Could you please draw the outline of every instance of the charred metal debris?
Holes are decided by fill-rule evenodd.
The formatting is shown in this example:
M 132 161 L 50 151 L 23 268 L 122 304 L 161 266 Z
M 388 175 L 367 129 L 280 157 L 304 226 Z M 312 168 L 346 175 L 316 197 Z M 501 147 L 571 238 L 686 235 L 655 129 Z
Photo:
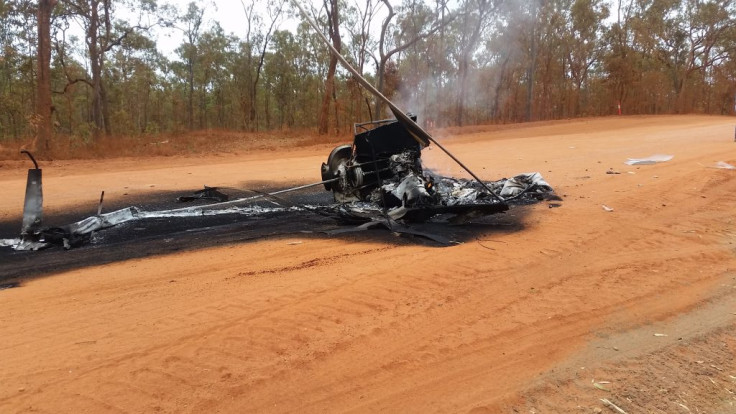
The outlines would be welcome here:
M 476 218 L 504 212 L 512 205 L 535 203 L 542 200 L 558 199 L 551 187 L 539 173 L 529 173 L 494 181 L 481 181 L 440 176 L 424 166 L 421 159 L 422 145 L 397 119 L 355 124 L 353 145 L 341 145 L 332 150 L 321 167 L 322 181 L 268 193 L 233 199 L 222 188 L 208 187 L 176 199 L 180 203 L 195 204 L 173 209 L 147 211 L 133 206 L 102 214 L 102 196 L 95 215 L 61 227 L 44 227 L 42 223 L 42 202 L 41 171 L 34 159 L 34 168 L 29 170 L 20 238 L 0 239 L 0 247 L 9 247 L 16 250 L 35 250 L 55 246 L 68 249 L 95 242 L 94 233 L 129 222 L 161 218 L 184 220 L 193 217 L 229 214 L 253 216 L 286 211 L 307 211 L 333 218 L 339 223 L 350 226 L 333 229 L 327 233 L 341 233 L 381 226 L 394 232 L 425 237 L 446 245 L 452 242 L 440 234 L 427 234 L 412 227 L 412 223 L 429 221 L 453 224 L 469 222 Z M 281 194 L 320 186 L 333 193 L 334 202 L 294 205 L 279 198 Z M 271 203 L 266 207 L 254 203 L 264 200 Z M 195 205 L 203 200 L 211 203 Z
M 325 189 L 334 193 L 336 213 L 344 219 L 357 221 L 385 219 L 412 222 L 426 221 L 438 215 L 451 215 L 456 222 L 476 217 L 508 211 L 509 202 L 526 203 L 553 196 L 553 190 L 539 173 L 522 174 L 512 178 L 489 182 L 444 177 L 424 168 L 421 159 L 422 146 L 399 121 L 392 120 L 355 124 L 354 144 L 338 146 L 329 154 L 327 162 L 322 164 L 321 171 Z M 413 122 L 417 117 L 410 115 Z
M 295 209 L 333 217 L 340 222 L 358 224 L 350 230 L 361 230 L 371 227 L 385 227 L 393 232 L 423 236 L 444 244 L 452 242 L 441 235 L 424 233 L 412 227 L 410 223 L 443 219 L 456 223 L 506 211 L 513 204 L 529 203 L 545 199 L 559 199 L 539 173 L 521 174 L 511 178 L 485 182 L 480 178 L 418 124 L 415 116 L 401 110 L 370 83 L 338 52 L 297 0 L 291 0 L 304 19 L 315 31 L 323 43 L 360 85 L 388 107 L 396 119 L 356 124 L 353 144 L 335 147 L 321 168 L 322 181 L 297 187 L 235 199 L 210 186 L 192 195 L 180 198 L 181 202 L 207 200 L 215 203 L 158 211 L 144 211 L 133 206 L 102 215 L 102 196 L 96 215 L 62 227 L 51 228 L 42 226 L 42 208 L 41 171 L 33 158 L 34 169 L 29 170 L 21 236 L 15 239 L 0 239 L 0 245 L 20 250 L 32 250 L 55 245 L 70 248 L 91 242 L 95 232 L 132 221 L 166 217 L 184 219 L 195 216 L 225 214 L 259 215 L 279 209 Z M 421 151 L 432 143 L 467 172 L 474 180 L 460 179 L 440 176 L 425 168 L 421 161 Z M 322 186 L 334 194 L 334 203 L 293 205 L 288 207 L 279 202 L 278 194 Z M 277 206 L 265 208 L 254 204 L 256 200 L 269 200 Z M 345 232 L 344 228 L 332 232 Z

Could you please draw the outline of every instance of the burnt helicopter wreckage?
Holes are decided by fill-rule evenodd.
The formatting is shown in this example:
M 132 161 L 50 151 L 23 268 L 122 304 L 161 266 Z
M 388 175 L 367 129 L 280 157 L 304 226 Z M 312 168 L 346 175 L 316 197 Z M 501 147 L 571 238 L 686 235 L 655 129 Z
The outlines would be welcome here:
M 333 149 L 321 167 L 321 181 L 296 187 L 234 199 L 217 187 L 206 187 L 190 196 L 178 197 L 177 202 L 205 201 L 209 204 L 149 211 L 136 207 L 129 207 L 103 214 L 101 196 L 96 215 L 59 227 L 43 227 L 42 219 L 41 169 L 30 154 L 26 153 L 35 164 L 29 171 L 20 239 L 0 239 L 0 245 L 18 250 L 36 250 L 57 245 L 67 249 L 95 242 L 94 233 L 130 222 L 157 219 L 185 220 L 194 217 L 233 214 L 251 217 L 277 212 L 294 211 L 311 212 L 333 218 L 343 224 L 359 224 L 355 227 L 326 231 L 326 233 L 338 233 L 375 227 L 384 227 L 394 232 L 423 236 L 445 244 L 452 242 L 441 235 L 426 233 L 412 228 L 413 223 L 429 221 L 463 223 L 475 218 L 504 212 L 513 204 L 528 204 L 547 199 L 558 199 L 553 190 L 539 173 L 522 174 L 496 181 L 483 181 L 441 176 L 426 168 L 422 163 L 421 154 L 424 147 L 398 119 L 356 124 L 353 145 L 340 145 Z M 281 202 L 278 195 L 320 186 L 333 193 L 334 202 L 297 205 Z M 254 203 L 265 199 L 277 206 L 265 208 Z
M 108 228 L 135 221 L 165 218 L 185 220 L 192 217 L 212 215 L 239 214 L 252 217 L 276 211 L 296 210 L 311 212 L 349 223 L 359 223 L 358 229 L 380 226 L 395 232 L 423 236 L 447 245 L 450 240 L 412 228 L 410 223 L 444 219 L 455 223 L 507 211 L 512 204 L 524 204 L 546 199 L 559 199 L 539 173 L 522 174 L 496 181 L 483 181 L 415 122 L 418 118 L 402 111 L 369 83 L 335 49 L 296 0 L 291 0 L 333 54 L 361 85 L 389 107 L 396 119 L 355 124 L 353 145 L 341 145 L 332 150 L 321 167 L 321 181 L 296 187 L 234 199 L 214 188 L 206 188 L 189 197 L 181 197 L 179 201 L 209 200 L 215 203 L 148 212 L 134 206 L 102 214 L 102 195 L 96 215 L 61 227 L 43 227 L 42 220 L 41 170 L 30 154 L 35 168 L 29 171 L 21 237 L 13 239 L 0 239 L 0 245 L 18 250 L 35 250 L 56 245 L 68 248 L 94 242 L 93 234 Z M 335 203 L 282 206 L 267 208 L 253 204 L 264 199 L 278 200 L 277 195 L 322 186 L 333 194 Z M 424 167 L 421 158 L 422 149 L 434 144 L 468 173 L 473 179 L 461 179 L 441 176 Z
M 350 64 L 332 44 L 297 0 L 291 0 L 291 4 L 295 7 L 333 55 L 360 85 L 388 107 L 396 119 L 392 120 L 357 124 L 353 146 L 338 146 L 332 151 L 322 169 L 322 176 L 327 190 L 332 190 L 336 201 L 341 202 L 340 211 L 347 216 L 375 216 L 375 206 L 379 206 L 388 219 L 425 220 L 437 214 L 446 213 L 468 216 L 494 214 L 508 209 L 508 202 L 536 193 L 554 194 L 552 189 L 538 173 L 524 174 L 495 182 L 484 182 L 464 164 L 416 123 L 416 117 L 402 111 L 369 82 Z M 424 172 L 420 161 L 422 149 L 430 145 L 431 142 L 473 177 L 474 181 L 435 176 Z
M 399 120 L 384 120 L 355 124 L 353 145 L 342 145 L 334 148 L 320 169 L 325 189 L 333 192 L 339 215 L 346 219 L 362 220 L 377 219 L 382 216 L 389 219 L 407 222 L 422 222 L 439 215 L 452 216 L 456 221 L 503 212 L 509 209 L 509 203 L 527 203 L 554 196 L 553 190 L 539 173 L 523 174 L 493 182 L 477 181 L 440 176 L 424 168 L 421 158 L 422 141 L 415 139 Z M 416 117 L 410 114 L 409 118 L 416 123 Z

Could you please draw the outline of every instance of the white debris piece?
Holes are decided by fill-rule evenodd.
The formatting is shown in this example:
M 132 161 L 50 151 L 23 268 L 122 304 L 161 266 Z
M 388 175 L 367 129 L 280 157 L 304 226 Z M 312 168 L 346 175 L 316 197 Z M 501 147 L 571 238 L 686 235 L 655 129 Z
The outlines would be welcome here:
M 0 247 L 11 247 L 17 245 L 22 240 L 15 238 L 17 239 L 0 239 Z
M 18 238 L 14 239 L 0 239 L 0 247 L 10 247 L 18 251 L 34 251 L 42 249 L 48 246 L 48 244 L 44 242 L 38 242 L 30 240 L 25 240 L 22 238 Z
M 724 161 L 718 161 L 713 168 L 724 169 L 732 170 L 736 170 L 736 166 L 734 166 Z
M 538 171 L 533 173 L 524 173 L 508 179 L 504 183 L 499 195 L 502 197 L 510 197 L 515 196 L 521 193 L 531 186 L 534 186 L 538 188 L 546 188 L 551 190 L 551 188 Z
M 645 158 L 628 158 L 624 163 L 628 165 L 648 165 L 662 162 L 666 162 L 672 159 L 675 156 L 671 155 L 656 154 Z

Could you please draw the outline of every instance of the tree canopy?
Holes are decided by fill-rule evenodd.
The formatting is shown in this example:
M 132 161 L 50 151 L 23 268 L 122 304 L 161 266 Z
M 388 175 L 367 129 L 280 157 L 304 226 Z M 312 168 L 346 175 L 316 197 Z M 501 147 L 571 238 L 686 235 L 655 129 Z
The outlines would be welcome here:
M 311 10 L 334 45 L 387 96 L 431 126 L 516 122 L 615 114 L 620 106 L 624 114 L 700 113 L 734 115 L 736 103 L 736 6 L 729 0 L 518 0 L 313 0 Z M 47 107 L 43 84 L 51 91 L 51 133 L 89 142 L 101 136 L 130 136 L 213 128 L 254 131 L 313 128 L 323 133 L 348 132 L 352 123 L 389 116 L 384 109 L 338 66 L 308 26 L 300 23 L 293 32 L 282 29 L 284 19 L 299 19 L 286 1 L 241 0 L 242 7 L 229 12 L 242 14 L 243 28 L 239 33 L 227 33 L 207 13 L 208 4 L 193 2 L 181 11 L 157 0 L 99 0 L 47 1 L 0 0 L 0 141 L 33 137 L 39 134 L 39 109 Z M 156 47 L 155 33 L 177 33 L 183 41 L 172 55 L 165 55 Z M 43 41 L 45 24 L 50 28 L 50 72 L 43 71 L 48 45 Z M 42 17 L 50 5 L 50 20 Z

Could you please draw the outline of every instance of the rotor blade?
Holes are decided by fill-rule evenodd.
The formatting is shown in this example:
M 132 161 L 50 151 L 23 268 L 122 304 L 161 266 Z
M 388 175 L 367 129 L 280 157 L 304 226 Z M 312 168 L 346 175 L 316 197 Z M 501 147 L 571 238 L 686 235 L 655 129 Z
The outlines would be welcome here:
M 331 52 L 349 72 L 353 74 L 360 85 L 368 90 L 389 107 L 392 112 L 396 117 L 407 129 L 414 139 L 418 141 L 423 146 L 428 146 L 432 140 L 428 133 L 420 127 L 370 83 L 354 68 L 347 61 L 335 48 L 313 21 L 297 0 L 291 0 L 293 5 L 298 8 L 302 15 L 316 32 L 323 42 L 327 45 Z
M 427 132 L 402 111 L 376 88 L 370 83 L 354 68 L 350 65 L 347 61 L 334 47 L 299 3 L 299 0 L 291 0 L 291 3 L 299 10 L 303 17 L 315 31 L 331 52 L 349 72 L 353 74 L 358 82 L 388 106 L 399 122 L 405 127 L 412 137 L 416 140 L 423 146 L 428 146 L 430 142 L 433 143 L 445 153 L 467 172 L 499 202 L 505 201 L 498 195 L 473 172 L 438 142 Z

